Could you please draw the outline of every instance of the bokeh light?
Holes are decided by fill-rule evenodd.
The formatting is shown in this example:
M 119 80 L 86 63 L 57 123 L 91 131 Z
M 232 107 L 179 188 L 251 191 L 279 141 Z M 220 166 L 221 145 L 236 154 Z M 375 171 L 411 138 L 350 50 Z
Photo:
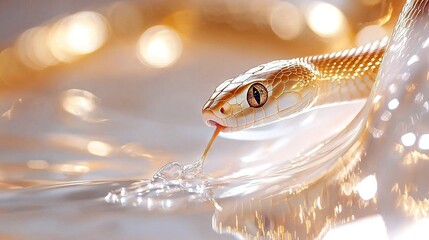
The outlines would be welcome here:
M 410 132 L 408 133 L 407 133 L 401 136 L 401 141 L 404 146 L 410 146 L 414 145 L 414 144 L 416 140 L 416 135 L 414 133 Z
M 24 64 L 33 69 L 40 70 L 47 67 L 58 63 L 58 59 L 53 56 L 49 48 L 48 43 L 49 35 L 49 31 L 48 27 L 36 27 L 26 31 L 18 38 L 16 47 L 18 55 L 20 59 Z
M 377 181 L 375 176 L 374 175 L 370 175 L 366 177 L 362 180 L 362 181 L 358 183 L 357 188 L 358 193 L 360 197 L 364 200 L 369 200 L 375 197 L 375 196 L 377 192 Z
M 55 57 L 61 61 L 66 62 L 72 61 L 78 56 L 93 52 L 102 46 L 106 41 L 108 34 L 108 29 L 106 21 L 103 16 L 95 12 L 83 11 L 67 17 L 55 24 L 51 30 L 49 42 L 50 50 Z
M 419 148 L 423 150 L 429 150 L 429 134 L 424 134 L 420 136 L 419 141 Z
M 395 98 L 393 99 L 388 103 L 388 107 L 390 110 L 394 110 L 399 106 L 399 102 L 398 99 Z
M 271 11 L 270 16 L 270 22 L 271 28 L 276 35 L 280 38 L 286 40 L 291 40 L 299 36 L 303 30 L 305 25 L 304 23 L 304 19 L 299 9 L 298 9 L 293 5 L 287 2 L 282 2 L 274 7 Z
M 343 13 L 336 7 L 332 5 L 321 1 L 317 1 L 309 5 L 305 15 L 307 23 L 312 30 L 317 34 L 322 37 L 332 37 L 336 36 L 345 31 L 346 23 L 346 19 Z
M 71 17 L 69 20 L 66 33 L 66 43 L 70 48 L 68 49 L 72 52 L 79 54 L 85 54 L 93 52 L 97 49 L 104 43 L 107 33 L 105 22 L 100 14 L 93 12 L 81 12 Z
M 176 62 L 181 55 L 182 51 L 182 42 L 180 37 L 178 33 L 173 29 L 169 27 L 161 25 L 159 25 L 150 28 L 143 33 L 139 39 L 137 48 L 138 52 L 138 56 L 141 62 L 150 66 L 160 68 L 168 67 L 169 66 Z

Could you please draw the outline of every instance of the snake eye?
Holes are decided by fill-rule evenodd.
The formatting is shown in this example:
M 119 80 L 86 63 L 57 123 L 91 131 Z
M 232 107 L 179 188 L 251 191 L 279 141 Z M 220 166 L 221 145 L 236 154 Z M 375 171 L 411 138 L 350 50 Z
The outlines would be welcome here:
M 266 102 L 268 98 L 268 94 L 267 90 L 264 85 L 263 85 L 260 83 L 253 83 L 248 90 L 247 95 L 247 100 L 250 106 L 254 108 L 258 108 L 263 106 Z

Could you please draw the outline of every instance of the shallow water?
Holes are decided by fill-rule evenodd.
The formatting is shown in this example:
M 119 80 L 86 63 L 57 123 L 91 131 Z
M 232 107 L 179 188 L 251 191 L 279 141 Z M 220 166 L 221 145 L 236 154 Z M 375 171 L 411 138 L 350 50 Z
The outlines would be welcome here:
M 183 52 L 176 64 L 160 69 L 146 67 L 136 56 L 135 37 L 110 40 L 101 50 L 78 61 L 25 76 L 2 92 L 0 104 L 1 159 L 0 232 L 2 238 L 18 239 L 75 238 L 182 238 L 190 239 L 213 238 L 233 238 L 228 235 L 216 235 L 225 232 L 249 238 L 255 237 L 278 238 L 315 237 L 336 224 L 382 216 L 381 225 L 376 228 L 384 234 L 396 234 L 395 227 L 406 228 L 409 219 L 427 216 L 425 192 L 419 189 L 426 189 L 424 173 L 427 157 L 427 91 L 425 67 L 424 49 L 406 49 L 398 36 L 399 55 L 393 49 L 389 58 L 402 57 L 409 68 L 400 68 L 398 62 L 388 62 L 383 67 L 394 71 L 384 70 L 380 83 L 362 112 L 355 118 L 364 102 L 360 101 L 325 107 L 269 126 L 235 134 L 220 134 L 209 153 L 202 173 L 183 174 L 183 166 L 190 166 L 199 159 L 213 131 L 202 122 L 200 109 L 216 85 L 224 80 L 263 62 L 296 56 L 296 49 L 262 33 L 260 37 L 249 40 L 253 33 L 236 31 L 198 18 L 195 28 L 182 30 Z M 155 172 L 170 162 L 175 162 L 161 176 Z M 187 11 L 196 13 L 198 8 L 190 7 Z M 422 30 L 419 40 L 428 38 Z M 397 160 L 403 164 L 396 165 L 388 162 Z M 350 126 L 342 131 L 353 120 Z

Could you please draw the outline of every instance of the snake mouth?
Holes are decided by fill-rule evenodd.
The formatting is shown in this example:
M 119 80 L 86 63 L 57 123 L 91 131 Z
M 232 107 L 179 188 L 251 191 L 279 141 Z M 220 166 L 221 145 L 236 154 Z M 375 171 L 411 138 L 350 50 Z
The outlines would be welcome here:
M 210 119 L 208 119 L 207 121 L 206 119 L 206 124 L 211 127 L 220 127 L 225 128 L 227 127 L 214 120 Z
M 212 127 L 222 127 L 222 128 L 224 132 L 227 127 L 223 124 L 221 124 L 222 122 L 222 120 L 213 114 L 211 111 L 206 110 L 204 111 L 203 112 L 203 116 L 204 122 L 205 122 L 207 126 Z
M 214 127 L 223 126 L 213 120 L 207 120 L 206 123 L 208 126 Z
M 207 126 L 216 128 L 220 127 L 221 129 L 220 131 L 224 133 L 230 133 L 242 130 L 244 129 L 244 126 L 229 126 L 224 123 L 223 119 L 216 116 L 212 111 L 208 110 L 204 110 L 203 113 L 203 119 Z

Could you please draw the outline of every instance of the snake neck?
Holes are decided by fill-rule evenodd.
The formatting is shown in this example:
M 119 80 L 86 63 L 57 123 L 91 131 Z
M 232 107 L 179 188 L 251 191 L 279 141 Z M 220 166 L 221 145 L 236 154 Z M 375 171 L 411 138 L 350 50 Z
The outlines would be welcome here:
M 388 40 L 387 38 L 360 47 L 324 55 L 308 57 L 301 59 L 301 60 L 313 65 L 318 74 L 315 79 L 318 90 L 317 98 L 314 103 L 313 107 L 326 104 L 339 102 L 350 101 L 358 99 L 367 98 L 376 79 L 379 68 Z

